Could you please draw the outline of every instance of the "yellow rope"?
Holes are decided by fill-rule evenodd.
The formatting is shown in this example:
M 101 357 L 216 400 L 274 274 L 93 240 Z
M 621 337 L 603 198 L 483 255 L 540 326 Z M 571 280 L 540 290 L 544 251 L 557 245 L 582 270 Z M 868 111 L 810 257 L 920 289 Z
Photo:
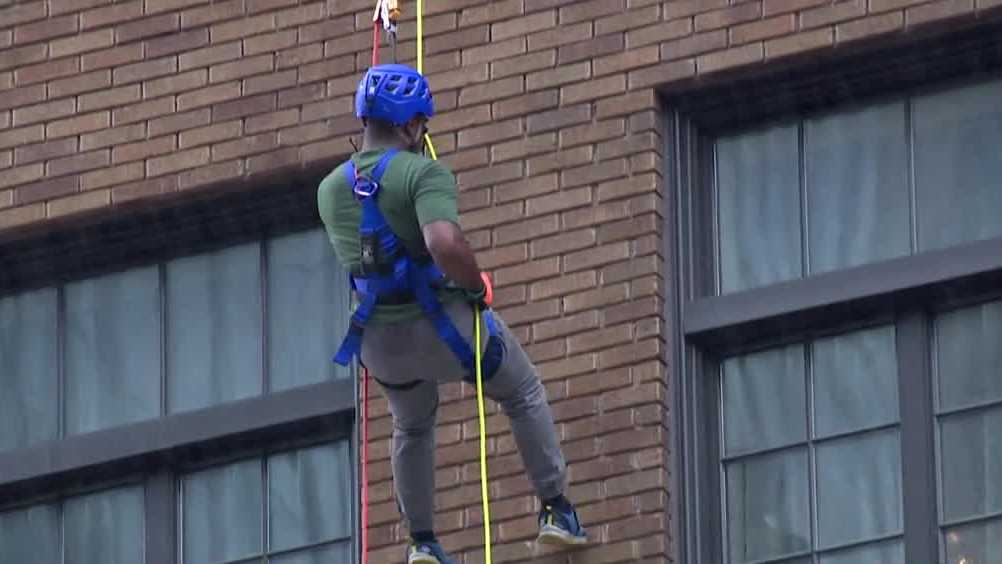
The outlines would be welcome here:
M 479 418 L 481 489 L 484 520 L 485 555 L 485 564 L 492 564 L 491 548 L 490 519 L 487 470 L 486 426 L 482 374 L 482 355 L 480 329 L 480 313 L 478 305 L 473 305 L 475 317 L 475 353 L 477 397 Z M 417 0 L 417 71 L 423 74 L 423 0 Z M 425 134 L 426 145 L 433 160 L 438 160 L 430 135 Z

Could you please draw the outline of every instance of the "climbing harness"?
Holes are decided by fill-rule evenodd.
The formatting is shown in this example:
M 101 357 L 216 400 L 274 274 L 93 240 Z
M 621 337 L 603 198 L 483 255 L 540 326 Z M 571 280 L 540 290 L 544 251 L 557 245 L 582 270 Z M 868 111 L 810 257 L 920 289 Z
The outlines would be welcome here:
M 436 293 L 447 283 L 445 276 L 430 257 L 412 257 L 390 227 L 377 205 L 381 178 L 399 150 L 387 150 L 368 175 L 363 174 L 350 159 L 345 168 L 346 179 L 363 210 L 359 230 L 361 253 L 360 268 L 348 275 L 351 286 L 361 298 L 351 318 L 348 331 L 334 359 L 337 364 L 346 365 L 359 355 L 365 326 L 378 304 L 418 303 L 440 337 L 456 357 L 465 371 L 464 380 L 476 383 L 479 419 L 481 487 L 484 521 L 485 563 L 492 564 L 487 474 L 486 423 L 483 382 L 495 373 L 506 352 L 490 308 L 481 312 L 479 305 L 474 303 L 474 347 L 466 342 L 445 311 Z M 363 365 L 361 440 L 361 564 L 368 563 L 368 434 L 369 370 Z M 396 23 L 401 13 L 396 0 L 378 0 L 374 13 L 372 67 L 379 66 L 380 27 L 389 33 L 393 49 L 393 58 L 396 63 Z M 417 71 L 423 74 L 423 0 L 417 0 Z M 424 145 L 432 159 L 438 160 L 430 135 L 424 134 Z M 486 354 L 481 345 L 481 313 L 487 329 Z M 488 293 L 493 289 L 487 284 Z

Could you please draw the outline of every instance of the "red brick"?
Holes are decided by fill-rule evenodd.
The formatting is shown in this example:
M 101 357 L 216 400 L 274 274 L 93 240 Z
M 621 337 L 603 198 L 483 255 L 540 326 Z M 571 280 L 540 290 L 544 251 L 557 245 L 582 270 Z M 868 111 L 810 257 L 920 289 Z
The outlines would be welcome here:
M 494 187 L 495 194 L 494 199 L 495 203 L 504 203 L 523 199 L 530 196 L 539 195 L 554 192 L 558 189 L 557 178 L 557 174 L 548 174 L 550 175 L 536 176 L 516 181 L 500 184 Z
M 500 100 L 524 92 L 524 79 L 520 75 L 507 78 L 465 87 L 460 91 L 459 98 L 459 105 L 464 106 L 476 104 L 488 100 Z
M 143 14 L 143 0 L 137 0 L 132 2 L 118 3 L 113 5 L 93 9 L 85 11 L 80 14 L 80 26 L 81 30 L 87 30 L 138 18 Z
M 174 74 L 161 78 L 144 82 L 142 86 L 143 88 L 143 96 L 146 98 L 156 98 L 170 94 L 174 94 L 191 90 L 202 87 L 207 84 L 207 78 L 208 74 L 206 69 L 200 69 L 192 71 L 178 74 Z
M 78 147 L 77 138 L 70 138 L 52 140 L 42 143 L 29 144 L 16 147 L 14 151 L 15 162 L 19 165 L 75 154 Z
M 324 83 L 321 82 L 284 90 L 278 93 L 278 108 L 285 108 L 293 106 L 299 106 L 305 103 L 321 100 L 325 98 L 325 94 Z
M 241 93 L 241 87 L 239 81 L 215 85 L 182 94 L 177 97 L 177 107 L 178 111 L 185 111 L 191 109 L 213 104 L 227 100 L 238 98 Z
M 606 119 L 617 116 L 631 114 L 642 110 L 656 107 L 657 101 L 653 89 L 642 89 L 625 94 L 612 98 L 603 99 L 596 103 L 595 114 L 599 120 Z
M 179 55 L 179 63 L 178 68 L 182 71 L 209 66 L 217 63 L 239 59 L 242 55 L 242 46 L 240 41 L 235 41 L 229 43 L 214 45 L 200 49 L 185 52 Z
M 867 8 L 865 0 L 851 0 L 800 12 L 800 26 L 801 30 L 828 25 L 839 21 L 843 21 L 865 15 Z
M 560 230 L 559 217 L 555 214 L 537 217 L 502 226 L 495 229 L 495 244 L 499 245 L 531 240 L 550 234 L 556 233 Z M 527 281 L 523 279 L 517 281 Z
M 44 126 L 40 124 L 22 128 L 0 131 L 0 149 L 4 149 L 12 147 L 16 147 L 44 139 Z
M 714 9 L 724 7 L 729 4 L 729 0 L 677 0 L 672 2 L 667 2 L 664 7 L 664 12 L 663 16 L 665 20 L 672 20 L 678 18 L 695 15 L 695 14 L 707 12 Z
M 522 54 L 526 52 L 526 39 L 523 37 L 516 37 L 507 40 L 480 46 L 468 48 L 462 50 L 462 64 L 465 65 L 492 61 Z
M 62 99 L 35 105 L 18 107 L 13 110 L 13 123 L 16 127 L 55 119 L 71 115 L 75 113 L 75 101 L 71 98 Z
M 279 31 L 274 33 L 247 38 L 243 40 L 243 47 L 245 55 L 255 55 L 263 53 L 274 52 L 296 45 L 297 41 L 297 29 Z
M 297 69 L 291 69 L 287 71 L 252 77 L 245 80 L 244 89 L 245 94 L 250 95 L 278 90 L 289 87 L 295 84 L 297 80 Z
M 907 9 L 906 14 L 907 25 L 911 26 L 935 20 L 945 19 L 949 17 L 971 12 L 974 10 L 973 0 L 940 0 L 940 1 Z
M 112 116 L 113 125 L 117 126 L 137 121 L 145 120 L 173 113 L 175 110 L 175 101 L 173 97 L 168 96 L 124 107 L 114 109 Z
M 492 114 L 495 119 L 505 119 L 517 116 L 538 112 L 544 109 L 553 108 L 557 107 L 559 99 L 557 89 L 541 91 L 509 99 L 499 102 L 495 102 L 492 106 Z
M 145 38 L 173 32 L 180 30 L 180 16 L 176 13 L 160 15 L 133 21 L 119 25 L 115 29 L 117 42 L 121 44 Z
M 292 67 L 297 67 L 303 64 L 319 60 L 323 57 L 323 46 L 321 42 L 280 51 L 276 56 L 276 68 L 281 69 Z
M 0 9 L 0 22 L 3 22 L 5 26 L 13 26 L 38 19 L 43 19 L 46 15 L 45 1 L 38 1 L 36 2 L 28 2 L 18 3 L 12 6 Z
M 0 51 L 0 70 L 11 68 L 17 68 L 32 63 L 45 60 L 47 53 L 47 44 L 35 44 L 17 48 L 5 48 Z
M 226 102 L 213 106 L 213 121 L 219 122 L 249 115 L 273 111 L 276 109 L 276 95 L 272 93 L 249 97 L 245 97 L 230 102 Z
M 81 71 L 79 58 L 66 58 L 29 66 L 25 66 L 15 69 L 15 78 L 18 84 L 23 85 L 47 81 L 52 79 L 75 74 Z
M 539 12 L 524 16 L 515 18 L 492 24 L 490 36 L 491 41 L 497 41 L 513 37 L 525 35 L 534 32 L 555 27 L 557 23 L 556 11 L 549 11 Z
M 477 64 L 450 71 L 440 73 L 430 74 L 428 79 L 432 89 L 436 92 L 462 87 L 488 80 L 488 64 Z M 351 81 L 357 85 L 357 78 Z
M 210 152 L 209 147 L 202 147 L 185 151 L 176 152 L 170 155 L 151 159 L 147 161 L 147 170 L 148 176 L 157 176 L 192 168 L 209 163 L 210 157 Z
M 237 160 L 221 163 L 217 163 L 183 172 L 179 176 L 179 188 L 183 190 L 216 182 L 223 180 L 242 176 L 244 172 L 244 165 L 242 160 Z
M 41 220 L 45 217 L 45 205 L 40 203 L 26 206 L 23 206 L 0 210 L 0 229 L 11 228 Z
M 872 14 L 898 9 L 928 2 L 930 0 L 871 0 L 869 3 L 869 12 Z
M 593 159 L 593 148 L 590 146 L 580 146 L 571 149 L 567 149 L 556 152 L 544 154 L 530 159 L 526 162 L 527 171 L 530 176 L 546 173 L 552 171 L 557 171 L 591 162 Z
M 31 43 L 65 35 L 74 34 L 78 31 L 78 19 L 76 15 L 58 17 L 51 17 L 34 23 L 18 25 L 14 28 L 13 43 L 18 44 Z M 0 19 L 0 26 L 8 23 Z
M 112 201 L 116 203 L 124 202 L 157 195 L 169 192 L 176 191 L 178 182 L 177 176 L 170 176 L 136 182 L 116 187 L 112 189 Z
M 169 11 L 174 11 L 179 9 L 206 3 L 206 0 L 145 0 L 146 8 L 146 13 L 151 14 Z
M 105 88 L 111 85 L 111 70 L 100 70 L 92 72 L 81 74 L 71 77 L 54 81 L 47 84 L 49 98 L 57 98 Z
M 128 104 L 142 99 L 142 94 L 140 85 L 131 85 L 123 87 L 105 90 L 101 92 L 82 95 L 78 98 L 78 111 L 90 111 Z
M 70 194 L 77 191 L 79 178 L 75 176 L 68 176 L 60 178 L 43 180 L 44 181 L 19 186 L 16 190 L 16 202 L 20 205 L 28 204 Z
M 617 33 L 559 47 L 557 63 L 561 65 L 585 59 L 590 59 L 594 57 L 622 51 L 624 47 L 624 39 L 623 34 Z
M 90 152 L 52 160 L 47 163 L 47 176 L 59 176 L 91 170 L 103 167 L 108 165 L 110 161 L 109 152 L 107 149 L 103 149 Z
M 511 221 L 522 217 L 522 211 L 523 207 L 521 202 L 516 202 L 505 205 L 499 205 L 489 208 L 463 214 L 460 219 L 462 226 L 464 230 L 475 230 L 483 227 L 487 227 Z
M 353 34 L 358 36 L 363 34 L 355 34 L 354 18 L 350 16 L 349 17 L 335 18 L 302 26 L 299 30 L 299 42 L 302 44 Z M 371 45 L 371 25 L 369 28 Z
M 152 137 L 200 126 L 208 124 L 211 120 L 211 111 L 208 107 L 203 109 L 173 114 L 163 117 L 149 120 L 149 135 Z
M 248 134 L 252 134 L 277 129 L 298 123 L 299 119 L 299 108 L 292 108 L 275 112 L 250 116 L 246 117 L 245 129 Z
M 244 0 L 229 0 L 225 1 L 213 2 L 211 6 L 207 6 L 185 10 L 181 15 L 181 24 L 182 28 L 190 28 L 213 23 L 237 17 L 244 14 Z
M 489 153 L 487 147 L 479 147 L 473 149 L 455 152 L 445 155 L 439 155 L 439 159 L 455 173 L 470 169 L 484 166 L 489 163 Z M 480 190 L 463 191 L 459 196 L 460 211 L 488 206 L 490 202 L 490 188 Z
M 634 9 L 620 13 L 600 18 L 594 22 L 595 32 L 597 36 L 640 28 L 648 24 L 660 20 L 660 11 L 659 6 L 655 5 L 654 6 L 644 7 L 640 9 Z
M 546 51 L 535 52 L 490 63 L 490 75 L 492 79 L 496 79 L 517 74 L 523 74 L 527 72 L 544 68 L 551 67 L 556 64 L 556 49 L 544 50 Z
M 703 31 L 730 26 L 743 22 L 754 20 L 761 18 L 761 4 L 758 0 L 734 5 L 724 9 L 703 13 L 696 15 L 694 19 L 696 31 Z
M 661 60 L 668 61 L 725 48 L 728 43 L 727 30 L 716 30 L 711 32 L 700 33 L 681 39 L 671 41 L 661 44 Z
M 629 72 L 629 89 L 634 90 L 664 84 L 683 79 L 693 77 L 696 73 L 695 59 L 684 59 Z
M 522 177 L 523 173 L 523 166 L 521 162 L 510 162 L 512 163 L 495 164 L 487 168 L 468 171 L 458 175 L 457 180 L 460 186 L 464 189 L 470 189 L 511 180 Z
M 494 162 L 502 162 L 506 160 L 528 156 L 547 151 L 556 148 L 556 134 L 551 132 L 503 143 L 497 144 L 491 147 L 491 157 Z
M 300 125 L 282 130 L 279 134 L 279 143 L 283 145 L 296 145 L 332 136 L 331 128 L 326 121 L 321 121 Z
M 578 1 L 559 9 L 559 16 L 561 25 L 573 23 L 578 21 L 595 19 L 599 17 L 621 12 L 626 10 L 625 0 L 591 0 L 587 1 Z
M 768 16 L 781 13 L 792 12 L 806 8 L 817 6 L 830 3 L 830 0 L 763 0 L 763 15 Z
M 88 114 L 80 115 L 75 117 L 60 121 L 51 122 L 46 125 L 46 137 L 51 138 L 81 134 L 106 128 L 110 126 L 110 115 L 108 111 L 101 111 Z
M 754 43 L 704 55 L 697 58 L 697 71 L 700 73 L 707 73 L 714 72 L 738 66 L 747 65 L 756 62 L 760 62 L 764 57 L 764 48 L 762 43 Z
M 591 108 L 589 104 L 581 104 L 573 106 L 569 106 L 558 109 L 527 116 L 527 131 L 532 134 L 542 132 L 547 130 L 564 128 L 568 126 L 587 121 L 591 119 Z
M 209 35 L 208 30 L 203 28 L 177 33 L 147 41 L 145 43 L 145 55 L 147 59 L 151 59 L 160 57 L 185 51 L 190 51 L 208 45 L 209 41 Z
M 869 17 L 842 24 L 836 25 L 836 37 L 838 42 L 851 41 L 899 30 L 904 28 L 904 18 L 901 12 L 892 12 L 885 14 Z
M 806 32 L 765 42 L 765 58 L 770 59 L 830 46 L 834 44 L 834 28 L 824 28 Z
M 227 81 L 272 71 L 274 67 L 274 57 L 271 53 L 252 57 L 246 57 L 233 61 L 212 66 L 209 70 L 209 77 L 210 83 L 215 83 Z
M 306 64 L 300 67 L 300 82 L 307 83 L 351 73 L 355 71 L 355 62 L 354 58 L 350 56 L 340 57 L 328 58 L 319 62 Z
M 49 0 L 49 9 L 50 15 L 56 15 L 76 11 L 101 5 L 110 4 L 114 0 Z
M 490 119 L 490 106 L 484 105 L 468 107 L 461 109 L 438 115 L 435 119 L 435 131 L 440 133 L 454 131 L 468 127 L 474 124 L 488 122 Z
M 595 77 L 616 72 L 620 72 L 654 64 L 659 62 L 659 49 L 657 45 L 653 45 L 625 51 L 622 53 L 601 57 L 592 61 L 592 72 Z
M 166 155 L 177 149 L 176 137 L 172 134 L 159 137 L 143 141 L 115 146 L 112 151 L 112 162 L 116 164 L 145 159 L 151 157 Z
M 143 48 L 142 44 L 137 43 L 104 50 L 92 53 L 86 54 L 81 57 L 81 70 L 85 72 L 92 70 L 118 66 L 124 64 L 141 60 L 143 57 Z
M 73 37 L 50 42 L 50 57 L 54 58 L 86 52 L 109 47 L 114 44 L 114 37 L 113 30 L 109 29 L 105 29 L 79 35 Z
M 626 32 L 626 44 L 629 49 L 634 49 L 642 46 L 683 37 L 693 34 L 693 28 L 691 20 L 687 19 L 682 20 L 676 20 L 642 28 L 630 30 Z
M 535 258 L 559 254 L 586 248 L 594 245 L 596 241 L 595 231 L 592 229 L 583 229 L 585 230 L 569 231 L 545 238 L 534 240 L 531 244 L 531 255 Z
M 548 48 L 586 40 L 593 35 L 591 22 L 581 22 L 581 23 L 570 25 L 560 25 L 552 29 L 531 34 L 527 36 L 528 48 L 529 51 L 536 51 Z
M 44 175 L 44 167 L 42 163 L 37 163 L 4 170 L 0 177 L 0 188 L 22 185 L 26 183 L 41 179 Z
M 793 33 L 796 29 L 796 17 L 792 14 L 788 14 L 750 23 L 735 26 L 729 29 L 731 44 L 736 45 L 749 42 Z
M 611 304 L 619 303 L 627 299 L 629 292 L 629 288 L 628 284 L 617 284 L 615 285 L 609 285 L 581 292 L 566 295 L 563 297 L 562 304 L 565 312 L 573 312 L 580 311 Z
M 257 34 L 273 30 L 276 28 L 276 20 L 274 14 L 270 13 L 251 17 L 242 18 L 237 20 L 221 23 L 214 24 L 211 28 L 210 33 L 210 38 L 213 43 L 219 43 Z
M 86 151 L 120 144 L 139 140 L 145 138 L 146 134 L 146 123 L 138 123 L 130 125 L 103 130 L 81 135 L 80 140 L 80 149 Z
M 45 85 L 40 84 L 38 85 L 25 87 L 3 91 L 0 97 L 0 110 L 4 110 L 37 103 L 46 100 L 46 90 Z
M 561 88 L 561 103 L 566 105 L 588 100 L 592 100 L 624 92 L 626 91 L 626 75 L 618 74 Z M 607 117 L 600 114 L 596 116 L 600 119 Z
M 587 270 L 568 274 L 552 279 L 535 282 L 529 286 L 529 295 L 532 300 L 538 300 L 554 296 L 567 295 L 582 290 L 593 288 L 597 285 L 597 275 L 595 270 Z
M 590 204 L 592 200 L 592 189 L 588 187 L 573 189 L 563 189 L 559 192 L 551 195 L 542 196 L 530 199 L 526 201 L 526 215 L 531 216 L 558 211 L 563 211 Z
M 239 157 L 265 152 L 278 147 L 277 135 L 273 132 L 250 136 L 245 136 L 237 140 L 213 145 L 212 150 L 212 161 L 223 161 Z
M 503 312 L 506 321 L 511 327 L 515 327 L 544 319 L 556 317 L 559 313 L 559 300 L 549 300 L 542 302 L 536 302 L 514 307 L 505 308 Z M 530 328 L 525 326 L 525 340 L 528 340 Z
M 47 215 L 51 218 L 79 213 L 89 210 L 107 206 L 110 202 L 111 195 L 110 190 L 95 190 L 47 202 Z
M 287 147 L 280 149 L 271 151 L 258 155 L 252 156 L 247 159 L 247 174 L 252 175 L 263 173 L 267 173 L 276 169 L 304 162 L 299 147 Z

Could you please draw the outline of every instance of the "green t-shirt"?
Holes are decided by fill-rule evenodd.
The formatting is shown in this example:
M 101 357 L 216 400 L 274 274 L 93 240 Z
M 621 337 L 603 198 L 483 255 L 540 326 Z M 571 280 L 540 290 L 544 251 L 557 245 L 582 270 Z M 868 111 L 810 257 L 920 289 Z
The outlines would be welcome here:
M 408 151 L 399 151 L 390 162 L 383 174 L 377 196 L 378 205 L 391 228 L 413 257 L 427 254 L 421 229 L 427 223 L 440 220 L 458 223 L 457 187 L 454 175 L 442 163 Z M 362 206 L 355 197 L 345 175 L 346 163 L 342 163 L 322 181 L 318 189 L 318 210 L 337 258 L 343 267 L 350 270 L 360 265 L 360 248 L 358 232 Z M 369 323 L 393 323 L 419 317 L 423 314 L 418 304 L 377 306 Z M 360 172 L 370 173 L 385 151 L 378 149 L 357 152 L 351 158 Z M 463 296 L 459 289 L 444 289 L 438 293 L 444 303 Z

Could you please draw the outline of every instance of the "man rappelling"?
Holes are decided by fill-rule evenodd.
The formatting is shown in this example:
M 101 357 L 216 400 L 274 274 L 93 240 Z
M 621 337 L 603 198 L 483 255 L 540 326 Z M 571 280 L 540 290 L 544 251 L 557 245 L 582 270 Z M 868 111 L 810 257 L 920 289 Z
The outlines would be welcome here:
M 323 180 L 318 191 L 318 210 L 339 262 L 349 271 L 358 302 L 349 329 L 335 360 L 346 365 L 356 356 L 378 383 L 388 400 L 393 422 L 391 461 L 396 497 L 411 534 L 406 551 L 408 564 L 453 564 L 436 538 L 433 526 L 435 481 L 435 424 L 441 383 L 474 381 L 476 359 L 482 355 L 483 394 L 499 403 L 510 422 L 517 447 L 540 502 L 538 542 L 565 546 L 586 543 L 586 534 L 570 501 L 566 497 L 566 465 L 544 388 L 532 361 L 499 315 L 491 309 L 493 294 L 490 277 L 481 271 L 458 223 L 457 186 L 454 175 L 440 162 L 424 156 L 427 121 L 434 116 L 434 99 L 426 78 L 406 65 L 388 64 L 372 66 L 359 83 L 355 99 L 356 114 L 364 126 L 362 147 Z M 477 342 L 475 320 L 486 329 L 486 337 Z

